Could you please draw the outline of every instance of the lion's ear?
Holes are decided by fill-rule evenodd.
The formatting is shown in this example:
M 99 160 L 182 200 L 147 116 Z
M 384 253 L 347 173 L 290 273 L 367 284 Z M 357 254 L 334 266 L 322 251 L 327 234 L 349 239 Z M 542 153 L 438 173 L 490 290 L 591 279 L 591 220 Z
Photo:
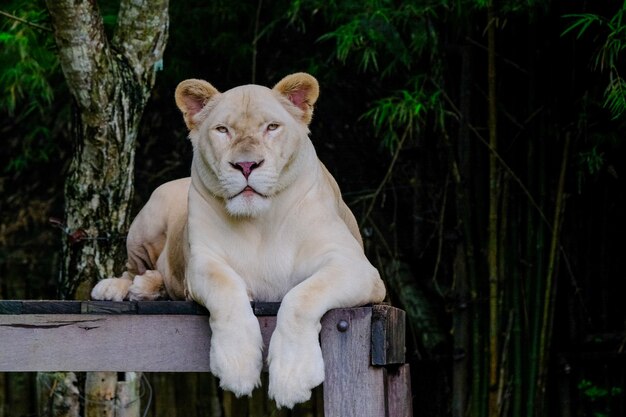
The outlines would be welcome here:
M 312 119 L 313 107 L 319 95 L 319 85 L 316 79 L 312 76 L 306 73 L 296 73 L 287 76 L 277 83 L 273 89 L 283 95 L 293 104 L 302 111 L 302 121 L 308 125 Z
M 210 99 L 220 92 L 211 85 L 211 84 L 203 80 L 195 79 L 188 79 L 178 84 L 175 93 L 175 100 L 178 107 L 183 114 L 184 120 L 190 131 L 198 127 L 199 121 L 193 118 L 199 113 Z

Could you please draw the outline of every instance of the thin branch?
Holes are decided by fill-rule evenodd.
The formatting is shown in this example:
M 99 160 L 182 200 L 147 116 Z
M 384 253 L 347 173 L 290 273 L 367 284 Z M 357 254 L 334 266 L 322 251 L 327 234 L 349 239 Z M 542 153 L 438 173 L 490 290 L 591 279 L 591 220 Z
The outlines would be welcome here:
M 34 23 L 30 22 L 26 20 L 11 14 L 0 10 L 0 15 L 4 16 L 10 19 L 14 20 L 32 27 L 37 29 L 49 32 L 53 32 L 52 28 L 47 27 Z
M 443 234 L 445 215 L 445 211 L 447 203 L 447 198 L 449 182 L 449 173 L 446 177 L 444 188 L 444 193 L 442 198 L 441 207 L 441 211 L 439 220 L 437 253 L 436 257 L 435 266 L 432 279 L 433 284 L 440 296 L 445 296 L 441 290 L 437 281 L 437 277 L 441 261 L 443 249 Z
M 260 36 L 259 33 L 260 19 L 260 15 L 262 8 L 263 0 L 258 0 L 257 8 L 256 13 L 254 31 L 254 35 L 252 43 L 252 60 L 251 77 L 251 81 L 253 84 L 256 82 L 257 64 L 258 42 Z
M 372 228 L 376 235 L 378 235 L 379 239 L 380 242 L 387 253 L 389 259 L 397 259 L 398 255 L 397 253 L 394 253 L 388 243 L 384 235 L 380 229 L 376 224 L 375 222 L 370 219 L 370 224 Z M 383 265 L 382 261 L 380 264 Z
M 496 54 L 496 58 L 497 57 L 512 67 L 525 75 L 529 75 L 529 72 L 516 63 L 508 59 L 503 57 L 499 54 Z M 489 50 L 486 46 L 466 36 L 465 40 L 469 43 L 485 51 Z
M 371 197 L 371 202 L 363 217 L 362 224 L 369 217 L 373 209 L 375 203 L 379 195 L 391 176 L 401 150 L 405 141 L 409 135 L 411 128 L 411 124 L 408 124 L 399 142 L 396 150 L 393 155 L 392 160 L 385 175 L 383 179 Z
M 549 221 L 537 202 L 521 180 L 507 163 L 503 159 L 496 150 L 492 148 L 488 141 L 482 136 L 474 126 L 468 123 L 468 127 L 475 135 L 494 155 L 498 161 L 505 170 L 513 179 L 518 185 L 526 196 L 531 205 L 536 209 L 542 219 L 550 230 L 552 230 L 552 225 Z M 453 102 L 447 95 L 445 91 L 441 90 L 443 96 L 447 103 L 451 106 L 453 111 L 459 116 L 460 112 Z

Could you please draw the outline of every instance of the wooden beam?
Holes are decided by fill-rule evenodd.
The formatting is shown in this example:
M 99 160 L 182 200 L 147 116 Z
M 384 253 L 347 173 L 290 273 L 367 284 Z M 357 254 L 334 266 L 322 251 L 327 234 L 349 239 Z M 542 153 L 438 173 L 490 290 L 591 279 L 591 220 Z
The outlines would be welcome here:
M 0 315 L 13 314 L 82 314 L 86 313 L 101 314 L 132 314 L 149 315 L 153 314 L 168 315 L 208 315 L 207 311 L 203 306 L 191 301 L 124 301 L 120 302 L 108 301 L 68 301 L 46 300 L 42 301 L 26 300 L 0 300 Z M 251 305 L 256 316 L 272 316 L 277 314 L 280 304 L 276 302 L 252 302 Z
M 142 316 L 136 315 L 50 314 L 36 315 L 26 314 L 22 315 L 0 315 L 0 370 L 9 372 L 24 371 L 135 371 L 158 372 L 178 371 L 183 372 L 209 372 L 210 330 L 208 316 L 191 316 L 161 315 Z
M 196 303 L 183 301 L 131 302 L 73 301 L 17 301 L 0 301 L 0 372 L 44 371 L 157 372 L 209 372 L 210 329 L 208 312 Z M 320 336 L 325 365 L 324 406 L 326 417 L 408 417 L 412 415 L 409 367 L 404 363 L 404 312 L 386 304 L 333 310 L 324 315 Z M 260 326 L 266 351 L 275 327 L 279 303 L 252 303 Z

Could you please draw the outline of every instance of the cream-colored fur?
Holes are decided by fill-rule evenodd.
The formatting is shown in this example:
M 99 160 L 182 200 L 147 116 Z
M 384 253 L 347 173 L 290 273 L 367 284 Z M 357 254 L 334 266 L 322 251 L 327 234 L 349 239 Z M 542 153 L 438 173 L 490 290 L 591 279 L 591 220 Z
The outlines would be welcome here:
M 318 159 L 308 135 L 308 127 L 319 92 L 317 81 L 309 74 L 297 73 L 284 78 L 272 89 L 255 85 L 242 86 L 220 93 L 204 80 L 185 80 L 176 89 L 176 102 L 183 113 L 194 149 L 191 178 L 168 183 L 157 189 L 131 226 L 128 243 L 129 271 L 122 279 L 105 279 L 93 289 L 93 298 L 117 299 L 130 298 L 143 299 L 166 293 L 173 298 L 188 297 L 209 308 L 212 333 L 210 356 L 211 371 L 220 379 L 221 386 L 239 395 L 248 395 L 259 384 L 263 346 L 259 325 L 249 301 L 282 301 L 277 318 L 277 325 L 269 346 L 269 393 L 279 406 L 291 407 L 310 398 L 311 389 L 324 380 L 324 365 L 318 339 L 321 317 L 330 309 L 383 301 L 385 289 L 377 271 L 365 257 L 356 220 L 341 198 L 337 184 Z

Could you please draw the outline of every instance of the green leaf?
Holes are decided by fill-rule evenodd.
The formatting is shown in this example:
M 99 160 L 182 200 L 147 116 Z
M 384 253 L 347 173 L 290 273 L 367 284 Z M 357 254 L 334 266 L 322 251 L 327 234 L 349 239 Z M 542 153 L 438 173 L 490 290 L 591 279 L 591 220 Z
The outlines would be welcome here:
M 594 22 L 601 24 L 605 22 L 603 18 L 597 15 L 593 14 L 570 14 L 562 16 L 565 18 L 569 18 L 578 19 L 568 27 L 560 34 L 563 36 L 577 29 L 578 31 L 577 38 L 580 38 Z
M 621 118 L 626 112 L 626 81 L 617 74 L 617 71 L 611 74 L 610 82 L 605 91 L 605 98 L 604 105 L 610 112 L 613 120 Z

